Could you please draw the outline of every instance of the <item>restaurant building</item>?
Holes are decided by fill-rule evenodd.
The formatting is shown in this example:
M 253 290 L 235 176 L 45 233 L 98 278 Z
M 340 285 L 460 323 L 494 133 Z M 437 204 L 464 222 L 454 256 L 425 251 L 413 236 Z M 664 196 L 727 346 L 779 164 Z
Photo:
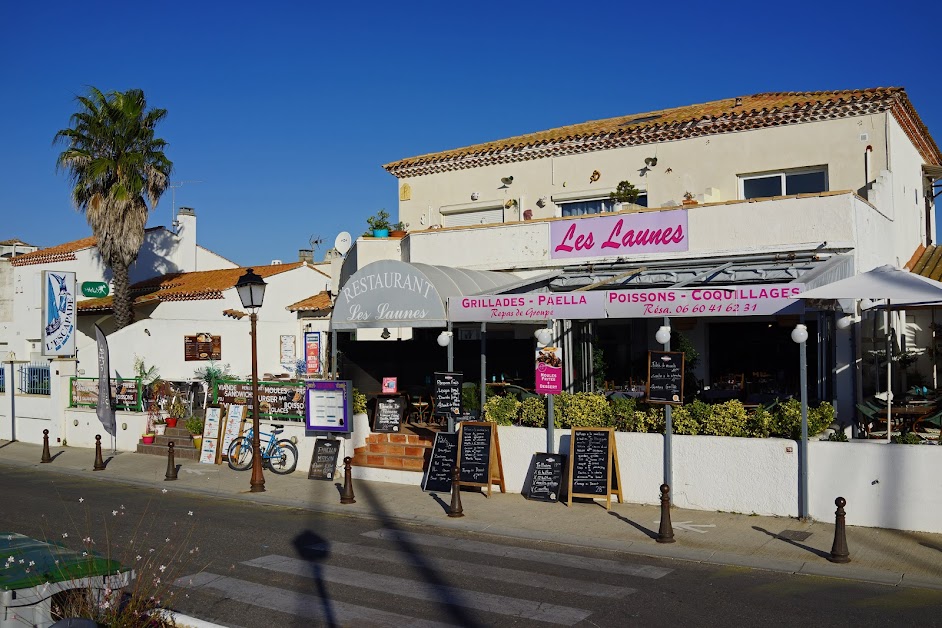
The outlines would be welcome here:
M 846 314 L 859 314 L 855 302 L 802 304 L 800 292 L 886 264 L 901 268 L 933 245 L 935 226 L 933 183 L 942 173 L 940 151 L 901 87 L 821 92 L 758 94 L 583 123 L 395 161 L 384 168 L 398 179 L 399 217 L 410 229 L 403 239 L 359 237 L 345 259 L 331 325 L 338 332 L 341 366 L 366 391 L 377 391 L 385 374 L 410 380 L 445 367 L 444 350 L 434 342 L 442 328 L 453 327 L 454 368 L 473 381 L 484 368 L 483 377 L 533 384 L 533 331 L 550 323 L 564 352 L 566 389 L 627 388 L 643 379 L 646 351 L 659 348 L 654 331 L 666 324 L 700 355 L 692 385 L 745 400 L 771 394 L 798 394 L 798 349 L 789 334 L 799 321 L 807 325 L 811 397 L 836 402 L 840 418 L 849 423 L 855 401 L 873 381 L 854 365 L 882 340 L 882 322 L 864 312 L 861 324 L 839 329 L 835 322 Z M 891 327 L 904 343 L 929 346 L 931 326 L 904 312 L 891 317 Z

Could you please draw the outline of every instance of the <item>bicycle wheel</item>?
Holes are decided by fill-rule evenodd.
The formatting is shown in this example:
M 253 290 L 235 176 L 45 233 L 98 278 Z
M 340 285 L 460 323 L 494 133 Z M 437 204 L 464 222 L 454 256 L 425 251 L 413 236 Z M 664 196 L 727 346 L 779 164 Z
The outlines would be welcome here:
M 269 467 L 274 473 L 284 475 L 292 473 L 296 469 L 298 458 L 298 453 L 296 447 L 292 444 L 290 440 L 283 439 L 276 442 L 275 446 L 268 461 Z
M 253 452 L 251 440 L 244 436 L 238 438 L 232 442 L 227 453 L 228 455 L 228 465 L 231 469 L 239 471 L 247 470 L 251 467 L 253 459 Z

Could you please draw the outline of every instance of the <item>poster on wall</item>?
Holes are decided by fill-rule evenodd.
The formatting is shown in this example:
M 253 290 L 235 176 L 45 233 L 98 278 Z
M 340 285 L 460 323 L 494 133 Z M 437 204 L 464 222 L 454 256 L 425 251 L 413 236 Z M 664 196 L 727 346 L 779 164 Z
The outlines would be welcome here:
M 75 272 L 43 271 L 42 276 L 42 356 L 75 356 L 76 291 Z
M 297 358 L 296 353 L 296 337 L 293 335 L 280 335 L 280 349 L 279 353 L 280 357 L 280 363 L 282 367 L 294 373 Z
M 322 380 L 307 382 L 306 391 L 306 428 L 311 431 L 322 432 L 348 433 L 352 431 L 352 394 L 353 386 L 351 380 L 343 380 L 331 381 Z
M 320 346 L 320 332 L 306 332 L 304 335 L 305 349 L 306 373 L 309 378 L 321 373 Z
M 536 350 L 535 380 L 535 392 L 542 394 L 560 394 L 562 390 L 562 351 L 560 347 L 547 346 Z

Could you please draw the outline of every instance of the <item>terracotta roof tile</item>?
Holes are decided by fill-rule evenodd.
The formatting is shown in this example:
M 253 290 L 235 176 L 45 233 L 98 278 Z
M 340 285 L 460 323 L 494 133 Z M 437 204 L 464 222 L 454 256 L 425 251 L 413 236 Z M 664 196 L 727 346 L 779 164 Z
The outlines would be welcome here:
M 16 257 L 11 260 L 11 264 L 15 266 L 22 266 L 76 260 L 75 252 L 95 247 L 97 244 L 97 240 L 93 235 L 82 239 L 35 251 L 22 255 Z
M 942 247 L 935 245 L 931 245 L 927 247 L 921 246 L 917 249 L 912 258 L 906 266 L 914 273 L 937 281 L 942 281 Z
M 331 300 L 330 295 L 327 291 L 323 291 L 288 306 L 286 309 L 292 312 L 305 311 L 316 311 L 330 309 L 333 304 Z
M 5 246 L 23 245 L 26 246 L 34 246 L 16 238 L 0 241 L 0 245 Z
M 184 273 L 174 273 L 153 278 L 133 285 L 131 289 L 135 305 L 154 302 L 222 299 L 224 291 L 234 287 L 248 267 L 243 267 Z M 296 262 L 288 264 L 257 266 L 251 267 L 258 276 L 266 278 L 301 267 L 305 262 Z M 85 300 L 77 302 L 77 311 L 84 312 L 110 310 L 112 306 L 112 296 Z
M 764 93 L 571 125 L 451 150 L 402 159 L 385 165 L 385 169 L 399 178 L 418 176 L 438 172 L 572 154 L 767 127 L 892 111 L 927 163 L 942 164 L 942 155 L 901 87 L 854 90 L 806 92 Z

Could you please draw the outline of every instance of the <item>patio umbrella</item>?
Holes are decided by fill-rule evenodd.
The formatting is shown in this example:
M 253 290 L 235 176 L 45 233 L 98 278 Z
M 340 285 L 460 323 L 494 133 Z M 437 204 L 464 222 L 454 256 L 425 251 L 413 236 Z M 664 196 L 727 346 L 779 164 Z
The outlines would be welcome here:
M 904 309 L 908 303 L 919 304 L 942 302 L 942 283 L 889 265 L 885 265 L 852 277 L 821 286 L 803 293 L 797 298 L 808 299 L 886 299 L 884 318 L 885 327 L 889 331 L 888 314 L 892 302 L 896 301 L 896 307 Z M 892 397 L 890 393 L 891 381 L 891 359 L 887 355 L 887 441 L 891 439 L 891 425 Z

